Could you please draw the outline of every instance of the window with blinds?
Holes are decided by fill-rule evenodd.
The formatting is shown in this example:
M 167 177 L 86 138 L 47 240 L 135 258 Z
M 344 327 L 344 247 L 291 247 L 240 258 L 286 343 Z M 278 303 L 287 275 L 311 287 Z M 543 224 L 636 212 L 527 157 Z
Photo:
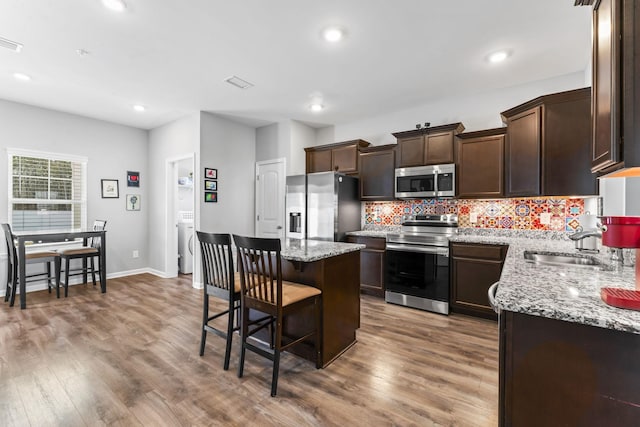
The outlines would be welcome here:
M 21 152 L 17 151 L 9 151 L 10 172 L 9 187 L 9 218 L 14 231 L 54 230 L 59 231 L 75 231 L 83 229 L 86 223 L 86 159 L 60 155 L 28 152 Z

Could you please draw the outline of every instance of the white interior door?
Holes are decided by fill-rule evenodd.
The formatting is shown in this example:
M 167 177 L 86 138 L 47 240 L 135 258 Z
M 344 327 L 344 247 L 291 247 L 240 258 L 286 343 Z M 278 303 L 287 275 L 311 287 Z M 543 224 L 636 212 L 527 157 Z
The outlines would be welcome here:
M 284 238 L 285 208 L 285 191 L 286 179 L 285 175 L 286 171 L 284 158 L 258 162 L 256 164 L 256 210 L 255 233 L 257 237 L 276 238 Z

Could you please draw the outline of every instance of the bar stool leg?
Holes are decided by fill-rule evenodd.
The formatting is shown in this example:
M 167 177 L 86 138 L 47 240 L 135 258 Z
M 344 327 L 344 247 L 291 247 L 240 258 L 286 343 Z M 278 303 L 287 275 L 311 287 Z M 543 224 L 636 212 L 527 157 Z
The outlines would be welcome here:
M 202 330 L 200 350 L 200 356 L 203 356 L 206 342 L 207 330 L 206 332 L 205 327 L 206 323 L 207 325 L 208 320 L 209 294 L 207 294 L 205 289 L 204 295 L 203 312 Z
M 91 257 L 90 260 L 91 270 L 93 286 L 95 287 L 96 285 L 96 278 L 94 261 L 94 257 Z
M 51 293 L 52 284 L 51 279 L 51 262 L 46 262 L 47 283 L 48 293 Z
M 8 301 L 10 296 L 11 290 L 13 287 L 13 278 L 14 274 L 13 272 L 14 268 L 13 263 L 9 260 L 7 267 L 7 280 L 5 294 L 4 301 L 6 302 Z
M 60 299 L 60 285 L 61 265 L 61 260 L 58 256 L 55 260 L 55 278 L 56 294 L 56 298 Z
M 64 297 L 66 298 L 68 295 L 69 275 L 69 267 L 70 261 L 68 257 L 65 261 L 65 272 L 64 291 Z
M 231 349 L 232 345 L 233 330 L 235 310 L 234 306 L 235 302 L 232 297 L 229 302 L 228 311 L 228 316 L 227 335 L 224 364 L 223 369 L 228 371 L 229 366 Z

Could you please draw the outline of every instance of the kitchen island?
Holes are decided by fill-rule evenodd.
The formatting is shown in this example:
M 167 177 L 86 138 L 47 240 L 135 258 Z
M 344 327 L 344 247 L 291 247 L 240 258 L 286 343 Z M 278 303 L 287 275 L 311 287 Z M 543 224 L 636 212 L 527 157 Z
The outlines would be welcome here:
M 312 240 L 285 239 L 281 252 L 283 279 L 313 286 L 322 290 L 321 360 L 320 364 L 323 368 L 328 365 L 356 342 L 356 330 L 360 324 L 360 251 L 366 245 Z M 310 309 L 298 315 L 286 317 L 284 324 L 285 334 L 302 335 L 313 321 L 313 313 Z M 311 340 L 291 347 L 289 351 L 316 363 L 316 354 Z
M 481 243 L 510 244 L 495 299 L 500 315 L 500 425 L 569 425 L 618 426 L 635 425 L 640 417 L 640 312 L 615 308 L 604 303 L 599 295 L 602 287 L 635 288 L 635 276 L 633 267 L 612 265 L 606 247 L 596 256 L 605 264 L 605 268 L 593 268 L 536 264 L 525 261 L 524 251 L 533 251 L 577 254 L 572 242 L 567 240 L 508 238 L 497 236 L 459 236 L 451 240 Z

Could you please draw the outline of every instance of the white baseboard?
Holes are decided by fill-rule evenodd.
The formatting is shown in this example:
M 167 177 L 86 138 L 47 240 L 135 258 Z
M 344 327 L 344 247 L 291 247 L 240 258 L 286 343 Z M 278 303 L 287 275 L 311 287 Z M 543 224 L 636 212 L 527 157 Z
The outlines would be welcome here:
M 148 268 L 147 270 L 146 268 L 146 272 L 152 274 L 161 278 L 170 278 L 166 273 L 155 269 Z
M 148 273 L 152 273 L 151 269 L 146 268 L 143 268 L 139 269 L 110 273 L 107 274 L 107 279 L 110 279 L 124 277 L 140 274 Z
M 118 272 L 107 274 L 107 279 L 112 279 L 147 273 L 155 275 L 162 278 L 168 278 L 168 276 L 162 272 L 151 268 L 141 268 L 143 269 L 138 269 Z M 44 281 L 29 285 L 27 284 L 26 292 L 28 293 L 47 289 L 47 285 Z M 81 277 L 76 277 L 70 279 L 69 287 L 83 283 Z M 4 298 L 6 291 L 5 280 L 0 280 L 3 285 L 0 291 L 0 297 Z M 91 280 L 90 273 L 88 277 L 89 283 Z M 3 258 L 7 258 L 5 254 Z M 17 294 L 19 294 L 19 290 L 18 288 Z M 0 260 L 2 257 L 0 254 Z

